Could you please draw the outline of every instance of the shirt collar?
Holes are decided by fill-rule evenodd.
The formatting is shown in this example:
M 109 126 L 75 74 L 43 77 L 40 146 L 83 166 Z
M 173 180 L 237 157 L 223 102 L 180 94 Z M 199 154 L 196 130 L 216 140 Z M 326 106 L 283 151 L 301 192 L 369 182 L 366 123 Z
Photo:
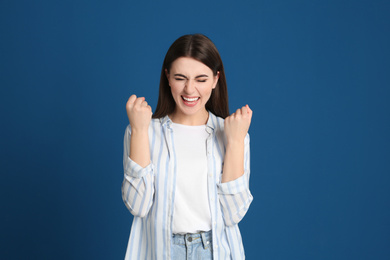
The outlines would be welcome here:
M 169 126 L 173 123 L 172 122 L 168 115 L 165 116 L 161 118 L 159 118 L 160 121 L 163 126 L 166 124 Z
M 214 122 L 216 122 L 216 117 L 213 113 L 209 112 L 209 116 L 206 124 L 206 130 L 209 134 L 213 132 L 214 130 Z

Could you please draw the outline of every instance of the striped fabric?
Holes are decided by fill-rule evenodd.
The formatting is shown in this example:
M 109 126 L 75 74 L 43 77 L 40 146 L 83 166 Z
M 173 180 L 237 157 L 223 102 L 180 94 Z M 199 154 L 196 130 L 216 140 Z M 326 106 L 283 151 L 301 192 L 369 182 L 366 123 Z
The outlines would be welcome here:
M 124 178 L 122 186 L 122 196 L 125 204 L 134 216 L 125 259 L 129 260 L 140 259 L 171 259 L 172 218 L 174 206 L 176 174 L 176 159 L 174 139 L 171 125 L 172 121 L 167 116 L 159 119 L 152 119 L 149 129 L 149 138 L 152 163 L 143 168 L 129 158 L 129 146 L 131 132 L 130 125 L 126 129 L 124 140 Z M 206 145 L 208 166 L 208 186 L 209 200 L 211 208 L 212 226 L 213 254 L 214 259 L 245 259 L 241 235 L 237 224 L 245 215 L 253 198 L 249 190 L 250 161 L 249 140 L 249 134 L 245 139 L 245 170 L 243 175 L 235 180 L 225 183 L 221 183 L 225 147 L 224 124 L 223 119 L 209 113 L 209 118 L 205 129 L 209 134 Z

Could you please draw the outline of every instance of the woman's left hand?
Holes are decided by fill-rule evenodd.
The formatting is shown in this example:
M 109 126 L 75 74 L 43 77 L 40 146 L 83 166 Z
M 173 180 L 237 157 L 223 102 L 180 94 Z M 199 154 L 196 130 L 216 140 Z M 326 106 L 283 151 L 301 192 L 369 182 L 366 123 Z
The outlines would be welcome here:
M 227 140 L 228 143 L 233 142 L 243 142 L 247 133 L 248 132 L 251 121 L 253 111 L 249 108 L 248 104 L 240 109 L 237 109 L 236 112 L 226 118 L 225 119 L 224 123 L 225 133 Z

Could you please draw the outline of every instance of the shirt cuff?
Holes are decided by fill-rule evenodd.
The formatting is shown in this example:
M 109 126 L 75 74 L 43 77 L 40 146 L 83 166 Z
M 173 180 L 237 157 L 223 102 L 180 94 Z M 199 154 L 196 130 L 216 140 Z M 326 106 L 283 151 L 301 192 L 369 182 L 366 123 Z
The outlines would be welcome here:
M 235 180 L 223 183 L 219 183 L 218 186 L 218 193 L 221 194 L 236 194 L 242 192 L 246 189 L 247 189 L 247 178 L 244 173 L 243 175 L 236 179 Z
M 153 166 L 152 162 L 145 167 L 142 167 L 138 164 L 132 160 L 128 157 L 127 159 L 126 157 L 124 172 L 127 175 L 131 177 L 137 178 L 141 178 L 145 176 L 147 174 L 153 172 Z

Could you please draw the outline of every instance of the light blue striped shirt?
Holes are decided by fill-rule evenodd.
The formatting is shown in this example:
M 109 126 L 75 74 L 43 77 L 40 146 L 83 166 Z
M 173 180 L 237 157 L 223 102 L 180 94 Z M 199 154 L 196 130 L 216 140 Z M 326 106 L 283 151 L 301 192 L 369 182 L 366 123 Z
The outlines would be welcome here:
M 159 119 L 152 119 L 149 129 L 149 139 L 151 155 L 151 163 L 143 168 L 129 158 L 129 153 L 131 129 L 127 126 L 124 138 L 124 155 L 123 159 L 124 171 L 124 180 L 122 186 L 122 196 L 125 204 L 134 216 L 129 240 L 125 260 L 144 259 L 171 259 L 172 221 L 175 195 L 176 171 L 176 157 L 172 126 L 172 122 L 167 115 Z M 208 194 L 210 206 L 212 223 L 213 259 L 244 259 L 245 257 L 241 236 L 237 223 L 244 217 L 253 199 L 249 189 L 250 163 L 249 134 L 245 140 L 244 175 L 230 182 L 221 183 L 226 140 L 224 132 L 224 120 L 209 112 L 209 118 L 205 129 L 209 134 L 206 143 L 208 170 Z

